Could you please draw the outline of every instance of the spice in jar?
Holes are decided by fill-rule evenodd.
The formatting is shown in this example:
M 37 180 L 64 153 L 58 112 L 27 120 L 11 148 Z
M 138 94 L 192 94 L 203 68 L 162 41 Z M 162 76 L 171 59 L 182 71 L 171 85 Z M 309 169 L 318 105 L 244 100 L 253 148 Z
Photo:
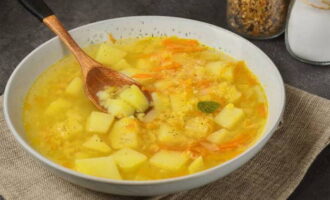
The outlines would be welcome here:
M 280 34 L 284 31 L 286 19 L 287 11 L 290 1 L 291 0 L 228 0 L 227 7 L 227 22 L 230 28 L 234 31 L 244 36 L 251 38 L 258 39 L 262 39 L 271 38 L 276 36 Z

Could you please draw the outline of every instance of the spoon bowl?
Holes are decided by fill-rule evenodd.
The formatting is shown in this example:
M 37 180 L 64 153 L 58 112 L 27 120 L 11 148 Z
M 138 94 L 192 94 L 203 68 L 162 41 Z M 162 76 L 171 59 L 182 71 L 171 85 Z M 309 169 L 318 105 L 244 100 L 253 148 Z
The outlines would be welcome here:
M 125 75 L 105 66 L 100 63 L 96 61 L 85 53 L 74 40 L 59 20 L 42 0 L 20 0 L 23 6 L 46 25 L 57 35 L 73 54 L 79 63 L 81 67 L 84 80 L 84 86 L 86 95 L 95 106 L 101 111 L 106 112 L 106 109 L 102 106 L 100 104 L 97 96 L 97 92 L 102 91 L 105 87 L 110 86 L 122 87 L 126 85 L 136 85 L 142 90 L 149 101 L 151 100 L 151 96 L 147 91 L 143 91 L 140 84 L 134 80 Z
M 85 77 L 85 92 L 88 97 L 93 104 L 100 110 L 106 113 L 106 109 L 102 106 L 100 105 L 98 100 L 97 93 L 98 92 L 102 90 L 107 86 L 111 86 L 122 87 L 126 85 L 132 85 L 134 84 L 140 87 L 140 84 L 138 83 L 133 79 L 123 74 L 109 68 L 104 67 L 100 63 L 100 66 L 95 66 L 90 69 L 87 73 Z M 147 97 L 150 95 L 146 95 L 145 90 L 144 92 Z

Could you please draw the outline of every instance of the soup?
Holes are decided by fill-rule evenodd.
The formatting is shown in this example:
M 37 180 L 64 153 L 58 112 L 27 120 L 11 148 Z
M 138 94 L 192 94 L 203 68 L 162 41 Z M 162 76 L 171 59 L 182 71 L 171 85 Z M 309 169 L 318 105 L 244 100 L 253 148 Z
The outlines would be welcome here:
M 72 55 L 67 56 L 48 68 L 35 82 L 26 96 L 23 111 L 24 124 L 28 140 L 34 148 L 46 157 L 67 168 L 93 176 L 122 180 L 154 180 L 189 175 L 219 165 L 239 155 L 253 145 L 263 132 L 267 120 L 268 108 L 265 93 L 259 81 L 246 65 L 244 61 L 237 60 L 222 52 L 204 45 L 195 40 L 172 37 L 152 37 L 116 40 L 110 37 L 109 41 L 87 47 L 86 52 L 98 61 L 135 79 L 142 85 L 141 89 L 135 85 L 122 88 L 106 88 L 98 93 L 98 98 L 109 113 L 99 112 L 84 94 L 82 76 L 79 65 Z M 151 93 L 152 100 L 148 101 L 142 91 Z

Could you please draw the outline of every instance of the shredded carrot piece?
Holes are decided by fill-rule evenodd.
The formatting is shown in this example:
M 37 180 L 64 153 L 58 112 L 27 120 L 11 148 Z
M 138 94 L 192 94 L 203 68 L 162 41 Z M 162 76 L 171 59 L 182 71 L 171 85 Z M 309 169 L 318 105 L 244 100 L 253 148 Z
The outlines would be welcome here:
M 128 124 L 125 126 L 129 129 L 136 129 L 134 128 L 138 127 L 138 123 L 135 119 L 134 121 L 132 121 Z
M 167 46 L 166 49 L 174 53 L 181 53 L 188 52 L 186 53 L 192 52 L 196 52 L 201 51 L 206 49 L 202 47 L 194 47 L 186 46 L 174 45 L 170 45 L 172 46 Z
M 191 39 L 187 39 L 171 38 L 166 38 L 168 39 L 164 39 L 162 43 L 164 43 L 162 44 L 166 46 L 175 45 L 179 45 L 190 46 L 195 45 L 195 46 L 199 44 L 200 43 L 196 40 Z
M 155 78 L 155 75 L 153 74 L 135 74 L 131 77 L 135 78 L 144 79 L 151 78 Z
M 177 69 L 181 67 L 181 64 L 173 62 L 173 63 L 167 65 L 156 67 L 153 68 L 152 71 L 157 71 L 155 72 L 166 70 L 173 70 Z
M 197 145 L 195 145 L 189 148 L 188 147 L 188 151 L 189 151 L 196 155 L 200 155 L 204 156 L 208 154 L 208 153 L 207 149 L 199 144 Z
M 211 99 L 212 99 L 217 102 L 221 104 L 219 105 L 225 105 L 226 103 L 226 101 L 224 97 L 219 96 L 215 94 L 211 94 Z
M 244 127 L 248 129 L 250 128 L 254 128 L 256 125 L 257 124 L 253 123 L 253 121 L 248 119 L 248 121 L 247 119 L 244 123 Z
M 117 41 L 111 33 L 107 35 L 109 36 L 108 37 L 109 41 L 113 42 L 111 43 L 116 43 L 116 41 Z
M 237 62 L 236 65 L 238 67 L 243 67 L 245 70 L 246 64 L 244 61 L 241 60 Z
M 227 150 L 236 148 L 247 143 L 248 141 L 249 143 L 250 138 L 246 135 L 242 135 L 233 140 L 220 145 L 219 144 L 219 149 L 223 150 Z
M 201 80 L 203 81 L 199 81 L 196 85 L 198 87 L 202 88 L 206 88 L 210 86 L 212 82 L 213 81 L 207 80 Z
M 166 48 L 168 50 L 175 53 L 188 52 L 192 52 L 201 51 L 205 49 L 205 48 L 200 46 L 198 41 L 197 40 L 185 39 L 171 38 L 167 38 L 169 39 L 164 39 L 162 43 Z
M 215 144 L 207 142 L 202 142 L 200 143 L 201 145 L 202 146 L 209 151 L 214 152 L 219 151 L 219 147 Z
M 248 82 L 251 86 L 259 84 L 258 83 L 258 82 L 256 78 L 251 76 L 248 77 Z
M 154 123 L 145 123 L 145 125 L 144 126 L 148 129 L 153 129 L 158 128 L 158 125 Z M 143 126 L 143 123 L 142 124 Z
M 242 77 L 244 81 L 245 82 L 251 86 L 259 84 L 257 78 L 249 73 L 247 69 L 248 69 L 245 62 L 243 61 L 239 61 L 237 62 L 236 63 L 235 70 L 235 74 L 238 80 L 239 80 L 239 77 Z
M 161 144 L 158 144 L 159 148 L 161 149 L 175 151 L 184 151 L 188 148 L 187 147 L 181 146 L 169 146 Z
M 178 53 L 191 52 L 189 53 L 193 52 L 197 52 L 205 50 L 205 48 L 203 47 L 198 47 L 194 48 L 173 48 L 171 51 L 175 53 Z
M 266 118 L 267 116 L 267 108 L 265 104 L 264 103 L 260 103 L 259 105 L 258 103 L 256 110 L 257 108 L 257 111 L 260 115 L 261 117 Z

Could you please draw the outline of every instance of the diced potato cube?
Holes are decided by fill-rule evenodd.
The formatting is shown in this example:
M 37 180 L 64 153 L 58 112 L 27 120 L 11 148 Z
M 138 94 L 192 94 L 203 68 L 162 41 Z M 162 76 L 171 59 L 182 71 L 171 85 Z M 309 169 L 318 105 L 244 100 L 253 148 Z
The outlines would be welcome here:
M 70 102 L 64 99 L 60 98 L 56 100 L 51 103 L 50 103 L 46 109 L 45 113 L 48 115 L 55 115 L 68 109 L 69 107 L 70 109 L 71 104 Z
M 142 59 L 144 58 L 140 59 L 137 61 L 136 68 L 141 69 L 148 70 L 152 68 L 153 66 L 152 62 L 147 59 Z
M 220 75 L 220 77 L 226 80 L 231 82 L 232 80 L 233 82 L 234 76 L 234 65 L 228 64 L 222 71 Z
M 222 60 L 226 62 L 236 62 L 236 59 L 224 52 L 220 51 L 221 52 L 218 51 L 220 56 L 220 60 Z
M 155 118 L 156 120 L 157 115 L 156 111 L 153 109 L 149 111 L 145 114 L 146 113 L 137 113 L 137 118 L 141 121 L 145 122 L 146 123 L 153 121 Z
M 218 87 L 218 94 L 222 96 L 229 102 L 233 103 L 240 99 L 242 95 L 240 91 L 232 84 L 228 82 L 221 82 Z
M 220 82 L 220 84 L 218 86 L 217 90 L 218 94 L 222 96 L 226 96 L 230 87 L 232 87 L 232 86 L 229 82 L 223 81 L 224 82 Z
M 90 156 L 90 154 L 86 152 L 78 152 L 74 154 L 74 158 L 76 159 L 80 159 L 89 158 Z
M 214 61 L 216 62 L 211 62 L 206 65 L 206 68 L 209 73 L 212 74 L 217 77 L 220 77 L 221 74 L 223 69 L 226 67 L 227 63 L 222 61 Z
M 209 122 L 209 121 L 202 117 L 193 117 L 187 121 L 185 125 L 186 133 L 188 135 L 195 138 L 202 138 L 206 136 L 210 130 L 211 129 L 211 125 Z
M 87 120 L 86 129 L 88 132 L 101 133 L 105 134 L 104 133 L 108 132 L 109 129 L 112 123 L 113 123 L 114 117 L 113 115 L 105 113 L 94 111 L 90 114 L 90 115 Z
M 254 86 L 253 89 L 255 93 L 257 96 L 257 98 L 258 102 L 263 103 L 267 102 L 266 101 L 266 96 L 264 94 L 263 89 L 259 86 Z
M 203 51 L 199 53 L 199 57 L 202 59 L 210 61 L 215 61 L 220 59 L 220 55 L 219 52 L 216 51 L 212 49 L 208 49 L 210 50 Z
M 155 83 L 155 87 L 159 90 L 165 90 L 169 88 L 172 84 L 172 82 L 165 80 L 161 80 L 159 81 L 158 81 Z
M 237 108 L 232 104 L 227 104 L 222 110 L 215 118 L 215 122 L 219 124 L 221 126 L 230 129 L 234 127 L 237 123 L 243 119 L 244 115 L 244 113 L 242 109 Z
M 82 78 L 77 77 L 73 79 L 66 88 L 65 90 L 66 94 L 68 94 L 74 96 L 79 96 L 77 95 L 82 94 L 83 90 L 83 83 L 81 79 Z
M 71 119 L 76 121 L 80 123 L 84 120 L 85 117 L 82 116 L 82 113 L 80 109 L 79 110 L 75 108 L 67 110 L 66 115 L 67 119 Z
M 82 144 L 82 146 L 83 146 L 89 149 L 94 150 L 105 153 L 109 153 L 111 150 L 111 148 L 104 142 L 102 140 L 98 135 L 94 135 L 87 140 L 87 141 Z
M 121 180 L 122 178 L 119 172 L 115 162 L 112 156 L 107 156 L 109 157 L 88 158 L 84 159 L 79 159 L 75 160 L 75 169 L 79 172 L 93 176 L 106 178 L 113 179 Z
M 97 96 L 99 99 L 99 101 L 105 102 L 106 100 L 111 98 L 113 96 L 111 94 L 106 91 L 102 91 L 104 90 L 97 92 Z
M 171 105 L 170 102 L 169 98 L 168 96 L 157 93 L 152 93 L 152 97 L 155 110 L 159 113 L 163 112 L 164 111 L 169 110 Z
M 131 85 L 130 87 L 121 92 L 119 96 L 122 99 L 131 105 L 139 112 L 143 112 L 149 107 L 149 103 L 146 97 L 142 91 L 141 92 L 140 88 L 135 85 Z
M 204 169 L 204 161 L 202 156 L 200 156 L 197 158 L 189 165 L 188 170 L 190 174 L 192 174 L 200 171 Z
M 185 164 L 189 161 L 189 156 L 186 154 L 182 152 L 175 151 L 161 150 L 152 156 L 149 161 L 150 161 L 150 164 L 159 168 L 166 170 L 173 171 L 177 171 L 183 168 Z
M 96 58 L 97 61 L 105 65 L 111 66 L 116 64 L 119 61 L 125 57 L 127 53 L 126 52 L 115 47 L 107 43 L 103 43 L 100 47 L 97 53 Z
M 174 112 L 183 112 L 188 111 L 193 109 L 193 107 L 189 100 L 186 96 L 185 94 L 172 94 L 171 96 L 170 94 L 170 99 L 171 107 Z
M 114 158 L 120 169 L 121 169 L 126 172 L 130 172 L 135 170 L 143 164 L 147 159 L 147 157 L 143 154 L 137 151 L 133 150 L 129 148 L 125 148 L 118 151 L 113 154 Z
M 231 87 L 230 87 L 226 96 L 227 100 L 230 102 L 235 102 L 240 99 L 242 95 L 241 92 L 240 93 L 234 85 Z
M 119 61 L 114 65 L 113 66 L 112 68 L 116 70 L 121 70 L 131 68 L 131 65 L 127 63 L 128 62 L 124 59 L 122 59 Z
M 68 139 L 78 134 L 78 133 L 82 133 L 83 129 L 83 127 L 80 120 L 73 118 L 69 118 L 64 121 L 59 122 L 54 124 L 54 126 L 52 126 L 53 131 L 59 134 L 59 136 L 60 136 L 65 139 Z
M 133 39 L 125 39 L 125 43 L 124 45 L 120 45 L 127 51 L 133 53 L 139 53 L 143 52 L 143 51 L 145 47 L 149 42 L 150 40 L 147 38 L 143 39 L 139 40 L 141 39 L 131 38 Z M 128 41 L 129 40 L 131 41 Z
M 225 129 L 221 129 L 209 135 L 206 139 L 210 142 L 218 145 L 224 142 L 228 139 L 229 131 L 228 131 Z
M 114 98 L 115 94 L 118 89 L 117 87 L 107 87 L 103 90 L 101 90 L 96 93 L 98 94 L 96 94 L 99 100 L 101 105 L 103 106 L 107 106 L 106 105 L 107 100 Z
M 134 114 L 135 110 L 132 106 L 124 101 L 125 100 L 119 99 L 109 99 L 106 103 L 105 107 L 107 108 L 108 112 L 114 115 L 119 118 L 126 117 Z
M 185 143 L 187 139 L 184 135 L 174 128 L 164 124 L 163 123 L 160 127 L 160 128 L 157 135 L 158 139 L 159 142 L 168 145 L 175 145 L 175 146 L 184 144 Z
M 211 62 L 206 65 L 206 68 L 209 73 L 214 75 L 217 77 L 222 78 L 228 81 L 233 81 L 234 76 L 234 72 L 235 64 L 230 63 L 222 61 L 214 61 L 216 62 Z
M 137 148 L 139 144 L 139 135 L 138 137 L 139 131 L 139 127 L 138 122 L 135 118 L 131 117 L 126 117 L 121 119 L 116 122 L 111 130 L 109 135 L 109 139 L 111 146 L 115 149 L 121 149 L 126 147 L 129 148 Z

